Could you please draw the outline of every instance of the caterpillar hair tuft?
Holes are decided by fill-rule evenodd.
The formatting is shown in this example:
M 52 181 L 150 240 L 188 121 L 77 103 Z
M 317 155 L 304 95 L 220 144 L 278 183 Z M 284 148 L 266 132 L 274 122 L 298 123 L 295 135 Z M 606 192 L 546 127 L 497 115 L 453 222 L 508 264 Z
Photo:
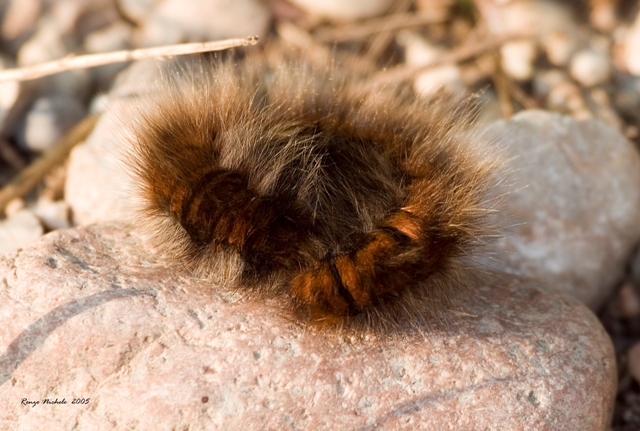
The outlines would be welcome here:
M 124 159 L 136 183 L 140 224 L 150 232 L 163 253 L 212 284 L 281 300 L 303 321 L 329 325 L 398 323 L 407 318 L 429 318 L 471 289 L 471 280 L 479 271 L 472 258 L 476 249 L 493 231 L 486 218 L 493 209 L 490 195 L 501 160 L 483 140 L 468 132 L 476 111 L 468 101 L 438 99 L 425 102 L 402 91 L 382 87 L 363 93 L 358 79 L 335 69 L 318 71 L 298 61 L 271 61 L 251 56 L 244 60 L 208 61 L 202 60 L 178 67 L 165 76 L 125 122 L 132 131 Z

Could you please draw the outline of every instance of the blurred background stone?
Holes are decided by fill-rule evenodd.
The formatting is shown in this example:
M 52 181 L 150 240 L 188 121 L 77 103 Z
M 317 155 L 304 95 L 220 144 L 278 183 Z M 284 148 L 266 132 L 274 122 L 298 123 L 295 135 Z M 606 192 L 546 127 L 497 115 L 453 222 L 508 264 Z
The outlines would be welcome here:
M 10 252 L 22 247 L 26 246 L 42 236 L 44 231 L 42 226 L 39 221 L 31 211 L 24 209 L 16 212 L 4 220 L 0 221 L 0 254 Z
M 3 41 L 9 45 L 11 51 L 15 52 L 36 30 L 37 23 L 43 9 L 41 0 L 9 0 L 4 2 L 5 9 L 2 19 L 1 34 Z
M 309 13 L 320 17 L 324 17 L 340 21 L 354 20 L 373 17 L 385 13 L 393 4 L 393 0 L 354 0 L 347 2 L 339 0 L 325 0 L 321 2 L 313 0 L 290 0 L 290 2 Z
M 269 10 L 258 0 L 163 0 L 152 5 L 136 36 L 136 46 L 152 46 L 188 42 L 202 42 L 228 38 L 254 36 L 264 37 L 270 22 Z
M 585 87 L 589 87 L 603 84 L 609 80 L 611 72 L 609 56 L 604 53 L 594 50 L 586 50 L 578 51 L 571 61 L 570 69 L 572 77 Z
M 137 24 L 142 24 L 147 17 L 157 5 L 161 3 L 164 0 L 117 0 L 118 7 L 127 19 L 136 23 Z
M 462 79 L 460 68 L 455 63 L 432 68 L 418 75 L 414 81 L 414 90 L 419 94 L 427 98 L 435 96 L 439 92 L 443 90 L 453 94 L 461 94 L 465 89 Z M 409 31 L 398 34 L 398 40 L 405 48 L 406 64 L 418 66 L 430 64 L 446 51 L 444 48 L 433 44 L 414 33 Z
M 122 136 L 132 132 L 121 127 L 121 119 L 137 109 L 136 102 L 154 88 L 151 84 L 161 72 L 164 64 L 152 60 L 135 63 L 118 78 L 107 99 L 101 102 L 105 110 L 93 131 L 86 141 L 73 149 L 70 155 L 64 190 L 65 199 L 72 211 L 74 225 L 84 225 L 104 221 L 120 220 L 131 216 L 131 210 L 134 204 L 130 195 L 133 188 L 130 178 L 123 167 L 120 156 L 123 150 L 122 143 L 127 142 Z
M 576 121 L 569 117 L 541 111 L 523 111 L 508 121 L 500 121 L 489 127 L 487 134 L 494 138 L 510 159 L 507 169 L 513 171 L 505 199 L 505 211 L 499 216 L 506 233 L 493 244 L 496 254 L 489 265 L 519 276 L 527 277 L 570 294 L 596 309 L 610 296 L 623 275 L 632 251 L 640 238 L 640 187 L 640 155 L 635 147 L 614 129 L 597 120 Z
M 46 150 L 54 144 L 74 125 L 87 115 L 83 104 L 76 99 L 58 94 L 51 94 L 36 99 L 26 115 L 18 130 L 17 138 L 19 146 L 26 150 L 41 152 Z
M 53 201 L 46 199 L 40 199 L 33 210 L 34 215 L 36 216 L 47 230 L 51 230 L 62 229 L 70 227 L 70 219 L 69 221 L 70 209 L 68 203 L 61 201 Z
M 636 76 L 640 76 L 640 10 L 636 16 L 635 20 L 627 32 L 624 47 L 624 58 L 628 72 Z

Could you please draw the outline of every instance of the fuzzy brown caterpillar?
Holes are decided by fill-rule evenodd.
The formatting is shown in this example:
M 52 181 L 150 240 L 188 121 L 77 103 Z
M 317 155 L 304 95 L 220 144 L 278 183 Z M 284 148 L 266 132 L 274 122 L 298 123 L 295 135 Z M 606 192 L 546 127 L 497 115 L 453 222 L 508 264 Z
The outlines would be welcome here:
M 428 102 L 383 88 L 362 94 L 355 79 L 336 71 L 316 71 L 298 62 L 269 63 L 261 58 L 251 57 L 242 62 L 204 62 L 176 68 L 127 122 L 134 132 L 126 158 L 140 191 L 141 223 L 148 228 L 162 248 L 197 275 L 220 281 L 221 277 L 243 291 L 287 299 L 299 315 L 315 322 L 373 321 L 374 317 L 397 316 L 434 310 L 465 289 L 471 251 L 489 232 L 485 219 L 490 208 L 487 198 L 499 161 L 481 141 L 466 133 L 474 112 L 468 105 L 439 100 Z

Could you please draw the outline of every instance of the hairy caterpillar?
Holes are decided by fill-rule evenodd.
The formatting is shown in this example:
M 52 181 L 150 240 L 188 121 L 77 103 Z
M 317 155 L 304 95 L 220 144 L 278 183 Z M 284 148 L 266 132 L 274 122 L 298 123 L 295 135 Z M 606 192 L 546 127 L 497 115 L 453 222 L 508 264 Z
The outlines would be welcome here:
M 409 314 L 428 315 L 468 288 L 469 275 L 476 272 L 469 256 L 480 241 L 490 232 L 485 219 L 491 207 L 487 198 L 500 160 L 478 139 L 466 132 L 475 113 L 468 103 L 438 101 L 425 102 L 405 93 L 382 87 L 368 92 L 359 91 L 358 80 L 336 70 L 317 71 L 297 61 L 269 61 L 255 55 L 242 61 L 202 61 L 175 68 L 125 122 L 133 132 L 125 158 L 137 185 L 141 224 L 149 230 L 162 250 L 199 276 L 236 286 L 239 291 L 286 299 L 298 315 L 309 321 L 329 323 L 395 321 Z

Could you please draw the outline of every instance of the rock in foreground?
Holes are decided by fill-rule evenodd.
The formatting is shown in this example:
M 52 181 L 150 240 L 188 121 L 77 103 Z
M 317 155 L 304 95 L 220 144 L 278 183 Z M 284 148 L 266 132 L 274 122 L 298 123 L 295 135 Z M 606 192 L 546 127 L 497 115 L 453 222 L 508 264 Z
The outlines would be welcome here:
M 291 322 L 267 304 L 241 300 L 165 268 L 154 267 L 144 245 L 122 225 L 107 224 L 53 232 L 24 250 L 1 257 L 0 378 L 1 424 L 15 430 L 64 429 L 209 429 L 397 430 L 438 429 L 606 430 L 615 396 L 615 364 L 611 342 L 592 313 L 576 300 L 529 285 L 504 283 L 478 290 L 460 305 L 461 311 L 414 333 L 342 335 L 314 330 Z M 57 400 L 68 404 L 43 404 L 44 399 Z M 88 404 L 71 404 L 75 398 L 88 400 Z

